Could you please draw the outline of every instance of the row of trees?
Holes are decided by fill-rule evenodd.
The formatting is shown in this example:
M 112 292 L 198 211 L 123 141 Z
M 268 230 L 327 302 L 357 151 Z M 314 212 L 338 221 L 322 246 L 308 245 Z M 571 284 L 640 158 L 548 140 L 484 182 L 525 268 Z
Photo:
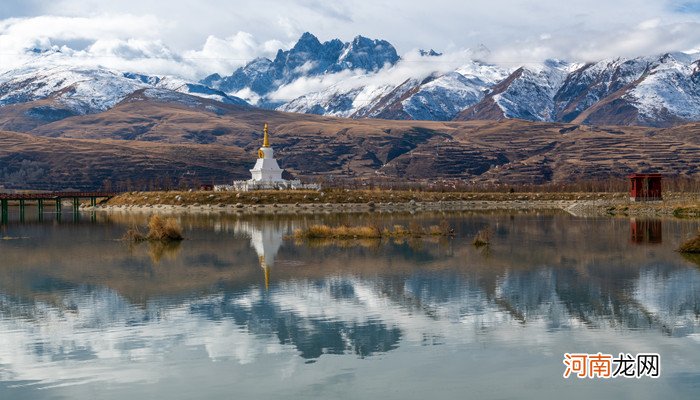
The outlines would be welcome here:
M 382 178 L 350 179 L 338 177 L 321 177 L 314 180 L 325 188 L 356 189 L 383 189 L 452 192 L 552 192 L 556 193 L 575 192 L 609 192 L 614 193 L 625 192 L 629 190 L 629 179 L 622 177 L 612 177 L 605 179 L 584 179 L 568 182 L 553 182 L 541 184 L 517 184 L 486 182 L 474 182 L 459 180 L 409 181 L 399 181 L 395 179 Z M 668 176 L 663 179 L 663 191 L 700 193 L 700 176 Z
M 585 179 L 568 182 L 553 182 L 542 184 L 515 184 L 492 182 L 483 182 L 452 179 L 426 180 L 404 180 L 379 176 L 368 178 L 351 178 L 328 175 L 314 175 L 301 178 L 305 181 L 319 184 L 324 188 L 355 189 L 380 189 L 455 192 L 626 192 L 629 188 L 629 180 L 623 177 L 610 177 L 606 179 Z M 199 176 L 194 173 L 187 173 L 177 176 L 151 174 L 145 177 L 135 178 L 128 177 L 123 179 L 109 177 L 93 182 L 88 174 L 67 177 L 63 180 L 50 176 L 45 165 L 32 161 L 24 160 L 21 165 L 17 166 L 10 171 L 6 168 L 0 168 L 0 185 L 8 189 L 61 190 L 69 189 L 84 190 L 103 190 L 112 192 L 198 189 L 204 185 L 218 184 L 231 180 L 231 178 L 215 176 Z M 696 176 L 666 176 L 663 180 L 663 191 L 700 193 L 700 175 Z

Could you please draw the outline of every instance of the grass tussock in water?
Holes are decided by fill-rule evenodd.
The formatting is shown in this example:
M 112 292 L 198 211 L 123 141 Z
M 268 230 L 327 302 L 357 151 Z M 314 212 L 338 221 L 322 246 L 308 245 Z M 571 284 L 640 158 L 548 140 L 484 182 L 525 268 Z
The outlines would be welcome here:
M 379 228 L 372 226 L 357 226 L 353 227 L 345 226 L 332 227 L 327 225 L 313 225 L 305 229 L 298 229 L 293 233 L 296 238 L 314 239 L 331 238 L 339 239 L 358 238 L 382 238 L 382 233 Z
M 368 225 L 366 226 L 344 226 L 333 227 L 326 225 L 313 225 L 307 228 L 294 230 L 294 238 L 301 239 L 372 239 L 404 237 L 441 236 L 452 236 L 454 231 L 445 220 L 441 225 L 435 225 L 425 229 L 415 223 L 411 223 L 408 227 L 401 225 L 395 225 L 391 228 L 387 227 L 382 229 L 377 226 Z
M 124 240 L 135 242 L 151 241 L 152 242 L 174 242 L 183 240 L 182 228 L 175 218 L 164 218 L 158 215 L 153 215 L 149 220 L 147 229 L 149 230 L 145 234 L 136 226 L 129 229 L 124 236 Z
M 682 253 L 700 254 L 700 231 L 694 238 L 693 238 L 685 242 L 679 247 L 678 251 Z
M 473 240 L 473 245 L 477 247 L 487 246 L 490 245 L 491 241 L 491 235 L 490 231 L 487 227 L 486 229 L 482 229 L 478 231 Z

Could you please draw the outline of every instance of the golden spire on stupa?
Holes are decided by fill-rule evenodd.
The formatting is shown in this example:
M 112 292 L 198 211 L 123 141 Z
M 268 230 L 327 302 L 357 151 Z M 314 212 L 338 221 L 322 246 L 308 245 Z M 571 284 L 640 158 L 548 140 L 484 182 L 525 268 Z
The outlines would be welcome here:
M 264 136 L 263 147 L 270 147 L 269 144 L 268 125 L 266 122 L 264 125 Z
M 263 256 L 259 256 L 259 261 L 260 265 L 264 272 L 265 288 L 267 291 L 269 288 L 269 277 L 270 279 L 269 272 L 269 268 L 265 261 L 265 257 Z

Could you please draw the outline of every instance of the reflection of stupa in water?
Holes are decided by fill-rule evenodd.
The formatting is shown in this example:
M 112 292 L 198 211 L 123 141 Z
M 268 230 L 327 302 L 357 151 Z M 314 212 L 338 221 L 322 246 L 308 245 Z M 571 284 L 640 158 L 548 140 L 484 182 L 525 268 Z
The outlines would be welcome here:
M 269 270 L 274 264 L 275 258 L 281 246 L 285 232 L 287 232 L 288 227 L 283 227 L 273 222 L 267 223 L 259 223 L 255 224 L 247 221 L 237 221 L 235 228 L 235 232 L 243 232 L 249 236 L 251 244 L 258 256 L 260 265 L 264 272 L 266 289 L 269 285 Z

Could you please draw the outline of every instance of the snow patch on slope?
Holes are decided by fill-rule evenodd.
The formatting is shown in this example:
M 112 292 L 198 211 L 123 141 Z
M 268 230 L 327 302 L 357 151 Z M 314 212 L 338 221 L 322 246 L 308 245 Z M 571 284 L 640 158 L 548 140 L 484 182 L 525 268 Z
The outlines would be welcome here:
M 695 120 L 700 118 L 700 82 L 692 78 L 696 67 L 688 57 L 679 57 L 675 55 L 668 55 L 662 59 L 660 63 L 652 67 L 650 73 L 632 90 L 624 97 L 632 102 L 637 108 L 642 116 L 651 120 L 662 118 L 669 113 L 682 119 Z
M 245 101 L 199 84 L 172 77 L 157 77 L 131 73 L 125 73 L 102 68 L 91 68 L 67 66 L 55 66 L 48 68 L 33 66 L 6 72 L 0 76 L 0 106 L 33 101 L 49 98 L 54 99 L 77 114 L 85 114 L 101 112 L 109 109 L 137 90 L 146 89 L 159 89 L 181 93 L 214 100 L 224 103 L 246 105 Z
M 129 94 L 137 90 L 149 87 L 149 85 L 138 80 L 125 78 L 121 73 L 101 68 L 95 69 L 76 67 L 52 67 L 47 69 L 35 68 L 11 71 L 0 76 L 0 104 L 11 104 L 36 100 L 51 97 L 81 114 L 104 111 L 112 107 Z
M 514 79 L 505 91 L 493 96 L 495 102 L 507 118 L 517 118 L 538 121 L 553 121 L 555 117 L 556 106 L 554 100 L 555 95 L 561 87 L 567 76 L 575 66 L 558 60 L 549 60 L 542 64 L 534 64 L 523 67 L 520 76 Z

